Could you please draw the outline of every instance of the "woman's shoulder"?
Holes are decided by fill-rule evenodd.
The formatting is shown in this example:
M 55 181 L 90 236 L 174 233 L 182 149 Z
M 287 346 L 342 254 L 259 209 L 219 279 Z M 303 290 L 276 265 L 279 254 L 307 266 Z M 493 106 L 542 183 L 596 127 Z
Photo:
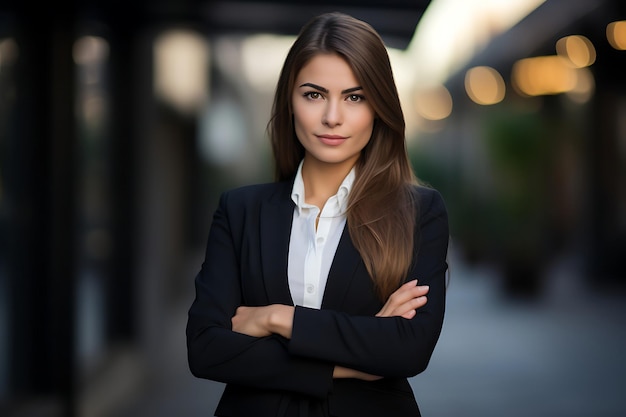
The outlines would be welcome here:
M 413 193 L 421 217 L 428 216 L 433 216 L 437 217 L 442 216 L 447 216 L 447 211 L 444 199 L 441 193 L 436 189 L 430 186 L 422 184 L 412 186 Z

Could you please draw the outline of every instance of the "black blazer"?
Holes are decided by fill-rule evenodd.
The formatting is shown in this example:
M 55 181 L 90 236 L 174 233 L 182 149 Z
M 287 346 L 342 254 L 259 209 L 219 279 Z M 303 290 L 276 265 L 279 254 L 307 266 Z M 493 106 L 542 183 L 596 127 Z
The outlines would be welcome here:
M 419 279 L 419 285 L 430 285 L 427 304 L 410 320 L 399 317 L 375 318 L 383 304 L 375 295 L 371 279 L 345 227 L 329 273 L 321 310 L 296 306 L 291 340 L 275 335 L 260 339 L 231 331 L 231 319 L 239 305 L 258 306 L 273 304 L 293 305 L 287 279 L 288 250 L 294 204 L 291 199 L 292 181 L 243 187 L 224 193 L 220 199 L 209 234 L 205 260 L 195 281 L 196 297 L 189 311 L 187 329 L 188 360 L 191 372 L 198 377 L 228 383 L 216 411 L 218 416 L 393 416 L 419 416 L 419 410 L 407 378 L 418 374 L 426 368 L 441 331 L 445 305 L 445 274 L 447 269 L 448 223 L 444 202 L 436 190 L 416 186 L 419 211 L 416 231 L 416 258 L 405 280 Z M 352 379 L 332 379 L 335 364 L 385 377 L 373 383 Z

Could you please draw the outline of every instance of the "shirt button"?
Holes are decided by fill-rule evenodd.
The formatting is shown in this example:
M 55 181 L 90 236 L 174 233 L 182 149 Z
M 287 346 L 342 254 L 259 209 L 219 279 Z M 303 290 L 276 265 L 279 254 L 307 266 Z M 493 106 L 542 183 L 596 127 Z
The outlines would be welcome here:
M 317 244 L 323 244 L 324 242 L 324 238 L 322 237 L 318 237 L 317 240 Z
M 306 287 L 306 289 L 307 293 L 311 294 L 314 293 L 315 289 L 315 286 L 312 284 L 308 284 Z

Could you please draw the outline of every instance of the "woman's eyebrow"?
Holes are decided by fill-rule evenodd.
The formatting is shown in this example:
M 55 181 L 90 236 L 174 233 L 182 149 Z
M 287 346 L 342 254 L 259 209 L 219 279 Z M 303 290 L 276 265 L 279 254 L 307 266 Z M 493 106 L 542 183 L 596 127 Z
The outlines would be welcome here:
M 362 90 L 362 87 L 360 86 L 356 86 L 358 87 L 355 87 L 343 90 L 341 93 L 344 94 L 348 94 L 353 92 Z
M 299 86 L 300 87 L 310 87 L 317 90 L 327 94 L 329 91 L 328 89 L 312 83 L 305 83 Z M 346 94 L 361 90 L 362 90 L 362 86 L 356 86 L 358 87 L 354 87 L 346 89 L 342 91 L 341 90 L 341 94 Z

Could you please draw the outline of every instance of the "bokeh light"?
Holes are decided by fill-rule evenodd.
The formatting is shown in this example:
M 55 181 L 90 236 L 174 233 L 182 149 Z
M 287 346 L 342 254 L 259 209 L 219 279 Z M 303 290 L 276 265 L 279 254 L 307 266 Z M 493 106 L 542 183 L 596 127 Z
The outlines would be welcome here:
M 576 86 L 577 80 L 577 74 L 574 68 L 570 64 L 568 60 L 559 56 L 543 56 L 539 57 L 528 58 L 517 61 L 512 68 L 512 81 L 515 88 L 520 94 L 528 96 L 534 96 L 560 94 L 570 91 Z
M 183 113 L 192 114 L 201 109 L 208 96 L 209 45 L 203 37 L 193 31 L 185 30 L 173 30 L 163 33 L 154 43 L 155 68 L 154 91 L 158 98 L 170 104 Z
M 556 44 L 557 55 L 566 58 L 577 68 L 583 68 L 592 65 L 596 59 L 596 50 L 592 43 L 587 37 L 578 35 L 572 35 L 559 39 Z
M 482 105 L 491 105 L 501 102 L 505 96 L 506 88 L 504 80 L 498 71 L 493 68 L 485 66 L 479 66 L 470 69 L 466 72 L 465 81 L 465 88 L 468 95 L 472 101 Z
M 440 85 L 426 89 L 420 90 L 416 93 L 415 102 L 415 109 L 419 115 L 428 120 L 441 120 L 446 118 L 452 113 L 453 102 L 449 91 L 444 86 Z
M 582 68 L 576 71 L 577 77 L 576 84 L 573 89 L 566 93 L 569 98 L 576 103 L 583 104 L 589 101 L 593 95 L 595 91 L 595 80 L 593 74 L 589 68 Z
M 626 21 L 616 21 L 608 24 L 606 29 L 606 33 L 607 39 L 613 48 L 620 50 L 626 50 Z
M 15 39 L 8 37 L 10 38 L 0 39 L 0 68 L 7 65 L 14 63 L 17 59 L 19 54 L 19 49 Z

